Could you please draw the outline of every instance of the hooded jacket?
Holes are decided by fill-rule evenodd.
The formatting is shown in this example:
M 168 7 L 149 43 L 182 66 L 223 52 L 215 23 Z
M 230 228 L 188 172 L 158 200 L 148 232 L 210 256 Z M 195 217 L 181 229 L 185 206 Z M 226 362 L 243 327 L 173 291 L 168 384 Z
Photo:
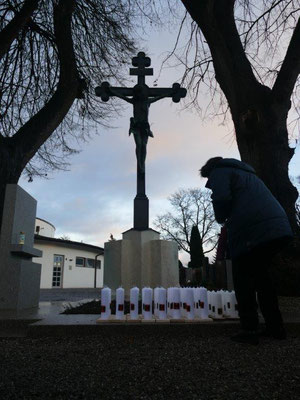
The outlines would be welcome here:
M 235 159 L 228 158 L 220 160 L 209 175 L 206 187 L 212 190 L 211 196 L 216 220 L 219 223 L 225 223 L 228 234 L 228 242 L 231 256 L 233 259 L 252 250 L 256 247 L 277 239 L 291 237 L 293 236 L 292 231 L 286 213 L 282 207 L 262 181 L 256 174 L 254 169 L 250 165 Z

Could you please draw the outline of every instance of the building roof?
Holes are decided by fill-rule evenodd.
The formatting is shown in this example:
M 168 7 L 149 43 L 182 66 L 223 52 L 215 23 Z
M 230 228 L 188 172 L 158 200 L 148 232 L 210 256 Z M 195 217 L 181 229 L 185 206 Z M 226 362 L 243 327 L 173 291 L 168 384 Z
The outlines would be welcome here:
M 39 220 L 44 222 L 48 224 L 54 228 L 54 230 L 56 230 L 55 226 L 51 223 L 41 218 L 37 217 L 36 216 L 36 220 Z
M 102 254 L 104 253 L 104 249 L 102 247 L 96 246 L 89 244 L 62 239 L 55 238 L 43 236 L 41 235 L 35 234 L 34 237 L 34 242 L 38 244 L 54 244 L 60 247 L 66 247 L 70 248 L 83 250 L 93 252 L 93 253 L 97 252 L 98 254 Z

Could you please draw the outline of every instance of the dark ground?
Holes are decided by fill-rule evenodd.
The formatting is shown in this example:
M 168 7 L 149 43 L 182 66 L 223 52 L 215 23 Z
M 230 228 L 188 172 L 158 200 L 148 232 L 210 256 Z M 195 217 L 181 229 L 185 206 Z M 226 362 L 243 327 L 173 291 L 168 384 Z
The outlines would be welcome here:
M 98 327 L 98 336 L 61 337 L 23 338 L 0 338 L 0 398 L 4 400 L 9 399 L 67 399 L 109 399 L 182 400 L 196 399 L 201 400 L 300 400 L 300 322 L 287 324 L 288 340 L 279 341 L 268 338 L 261 339 L 258 346 L 244 345 L 231 342 L 228 338 L 238 330 L 238 324 L 220 323 L 203 325 L 153 326 L 120 326 Z M 296 316 L 299 312 L 300 298 L 280 298 L 281 308 L 285 315 Z
M 203 334 L 200 329 L 191 329 L 187 326 L 155 330 L 143 325 L 133 336 L 132 332 L 116 329 L 112 336 L 111 330 L 99 336 L 60 338 L 24 338 L 0 339 L 0 360 L 1 364 L 0 395 L 2 399 L 140 399 L 158 400 L 171 399 L 239 400 L 248 399 L 299 400 L 300 387 L 299 352 L 300 347 L 299 334 L 293 327 L 289 327 L 289 336 L 287 340 L 279 341 L 264 338 L 258 346 L 242 345 L 231 342 L 228 337 L 237 330 L 235 326 L 224 326 L 220 329 L 206 329 Z

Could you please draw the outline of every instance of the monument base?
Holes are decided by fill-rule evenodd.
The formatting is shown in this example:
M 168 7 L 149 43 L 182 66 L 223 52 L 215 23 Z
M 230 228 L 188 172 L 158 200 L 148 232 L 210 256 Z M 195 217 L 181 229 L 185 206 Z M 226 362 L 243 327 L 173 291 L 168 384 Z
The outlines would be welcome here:
M 123 240 L 106 242 L 104 246 L 104 257 L 105 261 L 104 270 L 104 284 L 114 290 L 121 285 L 125 290 L 125 295 L 128 300 L 130 288 L 136 286 L 140 288 L 147 286 L 152 287 L 160 286 L 167 287 L 179 285 L 178 248 L 176 242 L 163 240 L 160 240 L 160 234 L 152 229 L 143 230 L 143 231 L 132 229 L 123 233 Z

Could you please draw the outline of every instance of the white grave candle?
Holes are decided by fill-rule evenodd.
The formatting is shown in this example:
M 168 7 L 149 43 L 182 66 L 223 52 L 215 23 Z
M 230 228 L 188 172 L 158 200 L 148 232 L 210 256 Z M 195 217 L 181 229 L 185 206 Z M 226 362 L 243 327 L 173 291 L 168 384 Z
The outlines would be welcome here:
M 230 317 L 230 316 L 228 308 L 228 294 L 229 292 L 225 290 L 226 291 L 222 291 L 222 296 L 223 312 L 223 316 L 227 318 Z
M 162 287 L 158 289 L 157 297 L 158 303 L 158 319 L 166 319 L 167 315 L 166 310 L 166 296 L 167 292 L 165 288 Z
M 226 293 L 226 307 L 228 316 L 232 318 L 233 306 L 233 304 L 231 304 L 231 293 L 232 292 L 228 291 Z
M 200 318 L 200 289 L 201 288 L 197 287 L 195 288 L 194 289 L 194 302 L 195 312 L 195 316 L 196 318 Z
M 212 299 L 211 294 L 212 292 L 209 290 L 207 291 L 208 301 L 208 314 L 211 318 L 212 314 L 212 310 L 211 297 Z
M 153 289 L 148 287 L 144 287 L 142 290 L 142 305 L 143 311 L 142 311 L 144 319 L 147 320 L 152 319 L 152 305 Z
M 172 289 L 171 287 L 171 318 L 178 319 L 182 318 L 181 317 L 181 311 L 180 307 L 181 297 L 181 288 L 177 287 L 173 287 Z
M 194 319 L 195 315 L 194 310 L 194 289 L 192 288 L 186 288 L 185 298 L 186 302 L 186 318 L 189 319 Z
M 138 312 L 139 294 L 139 289 L 138 287 L 134 287 L 130 289 L 130 319 L 134 319 L 134 320 L 138 319 Z
M 155 317 L 158 317 L 158 292 L 160 288 L 159 287 L 155 287 L 157 288 L 154 288 L 153 294 L 154 300 L 154 313 Z
M 238 307 L 237 299 L 236 298 L 235 291 L 232 292 L 232 297 L 234 306 L 234 310 L 233 317 L 235 318 L 239 318 Z
M 216 311 L 215 318 L 219 319 L 223 318 L 223 313 L 222 300 L 222 296 L 219 290 L 215 294 L 215 301 Z
M 225 295 L 226 299 L 226 301 L 227 313 L 230 318 L 234 318 L 234 298 L 235 296 L 231 294 L 233 293 L 228 291 Z
M 206 288 L 202 287 L 200 287 L 199 294 L 200 299 L 199 303 L 200 309 L 200 318 L 203 319 L 207 319 L 208 317 L 208 292 Z
M 101 319 L 107 319 L 110 317 L 111 313 L 111 289 L 107 287 L 106 287 L 101 290 Z
M 216 291 L 211 291 L 210 295 L 211 309 L 211 314 L 212 318 L 216 318 Z
M 171 318 L 172 316 L 172 308 L 171 310 L 172 304 L 172 291 L 173 287 L 169 287 L 168 289 L 167 287 L 167 317 Z
M 222 313 L 225 318 L 227 315 L 226 299 L 226 291 L 222 290 L 220 290 L 221 297 L 222 301 Z
M 119 287 L 116 291 L 116 319 L 124 319 L 124 296 L 125 292 L 123 288 L 121 287 Z
M 184 318 L 186 317 L 186 299 L 185 301 L 186 293 L 186 289 L 188 288 L 182 287 L 184 288 L 180 288 L 180 305 L 181 313 L 181 317 Z

